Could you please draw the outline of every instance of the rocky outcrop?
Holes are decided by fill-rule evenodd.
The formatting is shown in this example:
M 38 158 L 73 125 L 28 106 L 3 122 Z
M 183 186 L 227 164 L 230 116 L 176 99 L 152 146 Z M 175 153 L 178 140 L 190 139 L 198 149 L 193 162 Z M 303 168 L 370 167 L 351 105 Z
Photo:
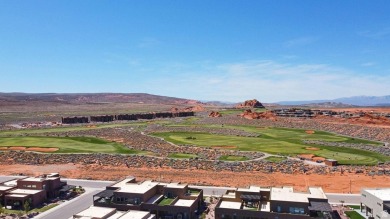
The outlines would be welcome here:
M 211 117 L 222 117 L 222 116 L 219 112 L 215 111 L 211 111 L 208 116 Z
M 243 103 L 240 104 L 235 107 L 237 108 L 264 108 L 264 107 L 258 100 L 254 99 L 252 100 L 248 100 Z
M 170 112 L 179 112 L 177 111 L 186 112 L 201 112 L 205 110 L 205 108 L 201 105 L 194 105 L 196 106 L 192 106 L 180 109 L 180 108 L 175 107 L 171 108 Z
M 277 117 L 276 116 L 273 112 L 269 111 L 263 112 L 252 112 L 252 110 L 248 109 L 241 114 L 237 116 L 239 116 L 243 118 L 250 119 L 266 119 L 274 121 L 277 121 Z

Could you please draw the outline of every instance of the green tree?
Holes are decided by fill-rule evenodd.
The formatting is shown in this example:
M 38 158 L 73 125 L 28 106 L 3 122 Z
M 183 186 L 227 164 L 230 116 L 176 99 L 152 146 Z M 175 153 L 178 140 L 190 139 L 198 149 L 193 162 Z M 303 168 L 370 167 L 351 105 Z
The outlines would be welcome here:
M 24 210 L 27 214 L 30 209 L 30 203 L 27 199 L 27 201 L 25 201 L 23 206 L 24 208 Z
M 1 203 L 0 204 L 0 215 L 4 213 L 5 210 L 4 209 Z

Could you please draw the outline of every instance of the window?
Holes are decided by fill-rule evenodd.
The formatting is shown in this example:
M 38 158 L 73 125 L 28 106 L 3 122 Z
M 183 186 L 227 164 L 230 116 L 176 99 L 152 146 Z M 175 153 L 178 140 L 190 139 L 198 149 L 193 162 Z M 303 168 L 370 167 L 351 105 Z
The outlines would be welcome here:
M 277 206 L 277 212 L 279 212 L 280 214 L 281 210 L 281 206 Z
M 363 197 L 366 197 L 366 194 L 362 194 Z
M 305 214 L 304 208 L 290 207 L 289 208 L 289 213 L 292 214 Z

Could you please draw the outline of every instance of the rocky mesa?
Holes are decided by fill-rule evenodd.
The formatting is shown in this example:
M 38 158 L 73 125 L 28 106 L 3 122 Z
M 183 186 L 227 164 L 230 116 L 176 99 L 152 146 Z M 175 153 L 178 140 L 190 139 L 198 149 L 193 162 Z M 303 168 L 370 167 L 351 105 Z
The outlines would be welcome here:
M 263 104 L 256 99 L 252 99 L 254 100 L 247 100 L 243 103 L 237 105 L 236 108 L 264 108 Z

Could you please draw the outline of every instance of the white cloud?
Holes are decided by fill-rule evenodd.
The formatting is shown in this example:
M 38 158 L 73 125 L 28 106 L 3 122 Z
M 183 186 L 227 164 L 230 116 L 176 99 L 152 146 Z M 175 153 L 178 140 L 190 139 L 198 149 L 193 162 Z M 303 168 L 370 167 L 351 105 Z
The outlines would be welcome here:
M 370 67 L 376 65 L 376 63 L 372 62 L 364 62 L 366 63 L 362 63 L 361 66 L 366 67 Z
M 285 64 L 267 60 L 236 63 L 228 63 L 219 65 L 209 66 L 206 75 L 199 70 L 182 74 L 173 73 L 171 78 L 167 79 L 157 79 L 151 84 L 156 89 L 162 85 L 167 86 L 165 95 L 179 96 L 204 100 L 241 101 L 247 99 L 256 98 L 264 102 L 273 102 L 285 100 L 300 100 L 329 99 L 359 95 L 386 95 L 390 94 L 390 76 L 361 75 L 349 70 L 332 66 L 319 64 Z M 159 90 L 154 90 L 154 92 L 159 92 Z
M 390 28 L 383 28 L 383 29 L 375 31 L 362 31 L 358 32 L 358 35 L 369 38 L 377 40 L 382 39 L 390 35 Z

